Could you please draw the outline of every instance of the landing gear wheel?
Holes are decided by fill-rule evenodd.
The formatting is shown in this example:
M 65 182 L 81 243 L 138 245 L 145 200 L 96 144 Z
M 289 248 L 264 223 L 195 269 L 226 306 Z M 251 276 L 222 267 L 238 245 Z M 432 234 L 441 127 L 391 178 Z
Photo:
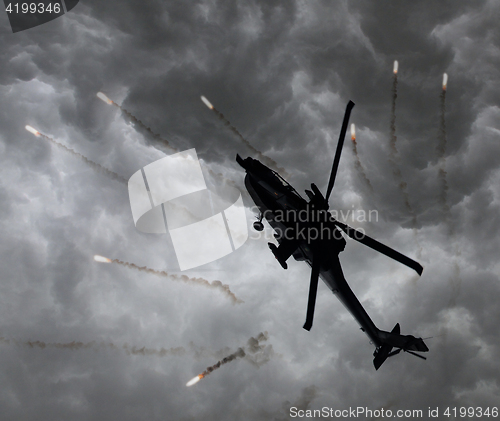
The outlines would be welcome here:
M 253 223 L 253 227 L 256 231 L 260 232 L 264 230 L 264 226 L 262 222 L 258 221 L 257 221 Z

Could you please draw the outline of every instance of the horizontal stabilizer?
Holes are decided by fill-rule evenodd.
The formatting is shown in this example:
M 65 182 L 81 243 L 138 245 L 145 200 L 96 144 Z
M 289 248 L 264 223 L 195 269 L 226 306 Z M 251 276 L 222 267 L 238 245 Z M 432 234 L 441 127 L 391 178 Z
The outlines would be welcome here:
M 398 354 L 402 351 L 404 351 L 425 360 L 426 358 L 416 353 L 417 352 L 427 352 L 429 350 L 422 338 L 416 338 L 411 335 L 400 335 L 400 326 L 398 322 L 391 332 L 388 332 L 379 330 L 378 335 L 382 343 L 382 345 L 375 350 L 373 363 L 377 371 L 387 358 Z M 394 347 L 397 349 L 393 351 Z
M 395 334 L 391 332 L 386 332 L 380 331 L 379 335 L 384 343 L 388 344 L 396 348 L 400 348 L 406 351 L 410 351 L 426 352 L 430 350 L 428 348 L 422 339 L 423 338 L 416 338 L 411 335 L 405 335 Z

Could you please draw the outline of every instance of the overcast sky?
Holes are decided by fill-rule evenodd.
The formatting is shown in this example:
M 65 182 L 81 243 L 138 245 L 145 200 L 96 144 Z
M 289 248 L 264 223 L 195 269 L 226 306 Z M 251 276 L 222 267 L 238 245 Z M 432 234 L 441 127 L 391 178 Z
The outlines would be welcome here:
M 2 420 L 287 420 L 290 407 L 345 409 L 351 407 L 415 409 L 498 405 L 500 392 L 499 281 L 500 219 L 500 7 L 496 1 L 388 2 L 355 1 L 112 1 L 82 0 L 71 12 L 47 24 L 12 34 L 6 13 L 0 13 L 0 227 L 0 412 Z M 309 282 L 309 266 L 291 259 L 285 272 L 271 254 L 264 239 L 252 240 L 226 258 L 181 274 L 224 283 L 244 303 L 234 304 L 224 291 L 162 277 L 117 265 L 93 262 L 94 253 L 168 272 L 173 251 L 162 235 L 139 233 L 134 226 L 126 186 L 45 139 L 24 130 L 26 123 L 125 178 L 172 151 L 114 106 L 107 105 L 95 96 L 100 90 L 180 151 L 196 147 L 208 184 L 234 186 L 244 193 L 244 172 L 235 161 L 235 155 L 252 156 L 252 151 L 199 100 L 203 94 L 255 148 L 275 160 L 301 195 L 312 181 L 325 191 L 346 103 L 355 101 L 351 122 L 356 124 L 359 167 L 350 140 L 346 141 L 330 206 L 336 211 L 378 211 L 377 221 L 345 221 L 420 262 L 426 268 L 419 279 L 412 270 L 349 240 L 340 257 L 347 280 L 378 328 L 389 331 L 399 321 L 401 333 L 430 338 L 427 362 L 402 353 L 374 371 L 372 346 L 351 315 L 321 282 L 319 287 L 315 321 L 311 332 L 303 331 Z M 185 382 L 243 346 L 249 356 L 229 362 L 189 389 Z M 394 59 L 399 61 L 394 140 L 391 136 Z M 163 356 L 134 354 L 132 349 L 183 348 Z M 450 75 L 445 98 L 445 143 L 442 131 L 442 73 Z M 270 337 L 252 354 L 248 339 L 266 331 Z M 52 346 L 74 341 L 91 344 L 74 350 Z M 244 197 L 250 230 L 254 215 L 250 198 Z M 26 341 L 43 341 L 48 347 L 28 346 Z

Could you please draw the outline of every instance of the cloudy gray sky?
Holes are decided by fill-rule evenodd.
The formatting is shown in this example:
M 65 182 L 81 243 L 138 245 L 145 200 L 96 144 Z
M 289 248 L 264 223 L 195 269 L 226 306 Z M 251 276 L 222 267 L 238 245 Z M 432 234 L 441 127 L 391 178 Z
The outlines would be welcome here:
M 500 8 L 495 1 L 392 2 L 346 1 L 81 1 L 70 13 L 44 25 L 12 34 L 6 13 L 0 13 L 0 150 L 0 268 L 0 412 L 2 420 L 138 420 L 288 420 L 290 407 L 345 409 L 351 407 L 415 409 L 498 405 L 500 390 L 499 294 L 500 128 Z M 351 141 L 346 142 L 330 207 L 339 211 L 378 210 L 378 221 L 347 221 L 422 263 L 425 268 L 421 279 L 406 268 L 350 240 L 341 258 L 346 278 L 379 329 L 389 330 L 399 321 L 403 334 L 434 338 L 426 341 L 430 349 L 426 363 L 405 353 L 389 360 L 377 373 L 372 364 L 373 347 L 338 300 L 321 283 L 312 332 L 303 331 L 309 279 L 308 266 L 292 260 L 285 272 L 268 250 L 265 239 L 250 240 L 236 252 L 212 264 L 185 272 L 186 276 L 222 281 L 244 304 L 235 304 L 221 291 L 91 260 L 96 253 L 165 271 L 172 251 L 163 236 L 137 232 L 133 223 L 126 187 L 64 150 L 25 131 L 26 123 L 125 178 L 172 151 L 116 108 L 95 98 L 100 90 L 181 151 L 195 147 L 206 175 L 219 172 L 243 191 L 244 173 L 234 160 L 236 153 L 247 156 L 252 153 L 199 99 L 204 94 L 252 144 L 285 168 L 300 194 L 312 181 L 325 191 L 345 106 L 349 98 L 356 103 L 351 119 L 357 128 L 357 150 L 371 189 L 357 167 Z M 185 382 L 234 351 L 265 330 L 270 336 L 256 353 L 229 363 L 188 389 Z M 391 148 L 392 61 L 399 60 L 395 127 L 397 155 Z M 445 101 L 446 143 L 442 160 L 441 83 L 444 71 L 450 76 Z M 49 343 L 96 342 L 83 349 L 29 346 L 27 340 Z M 163 356 L 130 352 L 134 349 L 184 348 Z M 247 217 L 252 222 L 252 203 L 246 197 Z

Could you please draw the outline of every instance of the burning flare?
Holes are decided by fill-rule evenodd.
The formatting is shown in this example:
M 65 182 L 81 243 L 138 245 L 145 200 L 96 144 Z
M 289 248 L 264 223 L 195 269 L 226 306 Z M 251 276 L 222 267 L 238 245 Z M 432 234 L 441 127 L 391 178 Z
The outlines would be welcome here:
M 40 137 L 40 132 L 35 129 L 31 126 L 30 125 L 26 125 L 25 128 L 28 131 L 38 137 L 39 135 Z
M 237 351 L 222 359 L 212 366 L 209 367 L 202 373 L 190 380 L 186 385 L 188 387 L 193 385 L 203 378 L 207 376 L 215 370 L 228 363 L 238 358 L 244 358 L 252 364 L 258 367 L 268 362 L 274 353 L 271 345 L 263 345 L 260 343 L 268 340 L 268 331 L 262 332 L 256 337 L 250 337 L 246 347 L 240 347 Z M 248 353 L 245 352 L 246 349 Z
M 205 371 L 197 376 L 191 380 L 186 384 L 187 387 L 191 386 L 198 382 L 198 381 L 222 366 L 227 363 L 234 360 L 239 357 L 245 357 L 246 354 L 243 348 L 239 348 L 236 352 L 222 359 L 212 366 L 208 367 Z
M 394 65 L 393 70 L 394 74 L 397 74 L 398 72 L 398 61 L 396 61 L 398 60 L 394 61 Z
M 214 108 L 214 106 L 210 103 L 206 97 L 202 96 L 201 95 L 201 99 L 206 106 L 210 109 L 213 110 Z
M 354 141 L 356 140 L 355 128 L 355 124 L 351 124 L 351 140 Z
M 445 73 L 443 74 L 442 89 L 445 90 L 447 89 L 447 85 L 448 77 L 447 73 Z
M 96 262 L 107 263 L 112 263 L 112 260 L 103 256 L 98 255 L 94 255 L 94 259 Z
M 195 384 L 204 377 L 202 374 L 200 374 L 192 379 L 188 382 L 187 382 L 186 386 L 189 387 Z
M 97 97 L 106 103 L 110 105 L 114 104 L 113 103 L 113 101 L 109 99 L 106 95 L 101 92 L 96 93 Z

